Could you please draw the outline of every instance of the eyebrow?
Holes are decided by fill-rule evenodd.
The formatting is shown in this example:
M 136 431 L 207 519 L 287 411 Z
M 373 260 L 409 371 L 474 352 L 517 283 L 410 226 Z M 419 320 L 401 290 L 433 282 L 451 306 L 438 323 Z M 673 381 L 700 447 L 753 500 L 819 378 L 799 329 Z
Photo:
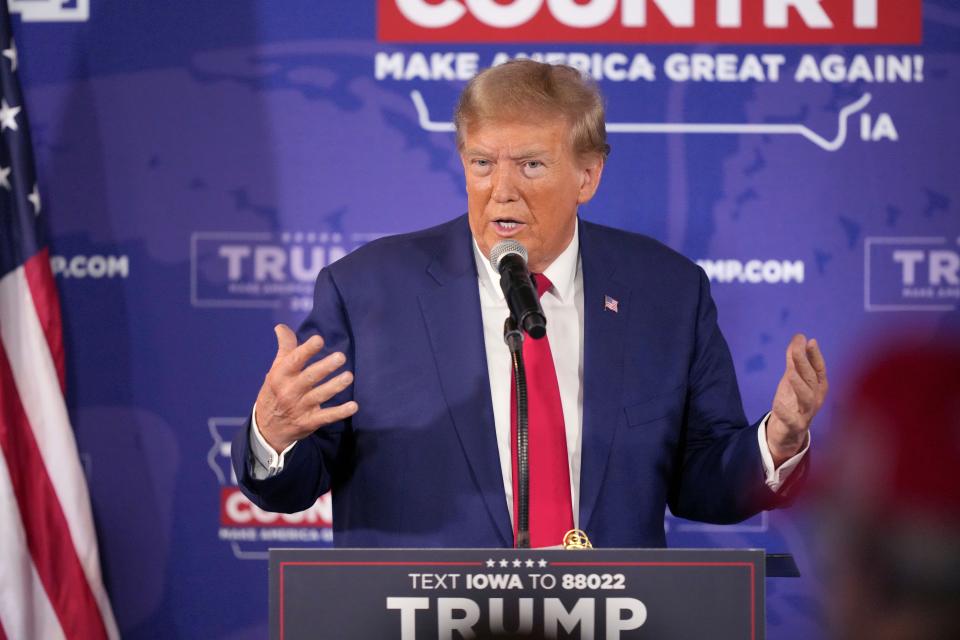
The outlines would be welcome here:
M 540 156 L 549 156 L 549 151 L 543 148 L 533 147 L 533 148 L 521 150 L 520 152 L 511 155 L 510 159 L 515 161 L 527 159 Z M 496 154 L 477 148 L 469 148 L 465 150 L 464 154 L 468 156 L 473 156 L 492 157 Z
M 467 148 L 463 153 L 468 156 L 484 156 L 489 157 L 494 155 L 486 151 L 478 148 Z
M 545 149 L 537 148 L 531 148 L 533 149 L 524 150 L 519 153 L 510 156 L 512 160 L 523 160 L 541 156 L 548 156 L 549 152 Z

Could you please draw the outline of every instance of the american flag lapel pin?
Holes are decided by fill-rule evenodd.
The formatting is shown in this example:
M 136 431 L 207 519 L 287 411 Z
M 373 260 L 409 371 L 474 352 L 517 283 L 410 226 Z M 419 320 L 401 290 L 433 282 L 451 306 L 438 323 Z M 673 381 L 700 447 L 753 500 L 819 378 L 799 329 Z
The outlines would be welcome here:
M 618 300 L 608 295 L 605 295 L 604 300 L 604 309 L 608 311 L 612 311 L 614 313 L 618 313 Z

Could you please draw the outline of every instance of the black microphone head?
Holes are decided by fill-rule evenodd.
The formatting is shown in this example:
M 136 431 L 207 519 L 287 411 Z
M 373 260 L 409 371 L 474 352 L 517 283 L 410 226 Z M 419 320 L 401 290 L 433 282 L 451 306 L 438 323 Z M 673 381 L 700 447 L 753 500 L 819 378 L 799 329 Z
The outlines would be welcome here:
M 531 313 L 524 317 L 523 322 L 523 328 L 533 339 L 542 339 L 546 334 L 546 321 L 545 316 L 540 313 Z
M 528 253 L 524 246 L 516 240 L 506 239 L 499 242 L 491 249 L 489 258 L 491 266 L 499 273 L 502 260 L 509 255 L 518 255 L 525 265 L 528 259 Z

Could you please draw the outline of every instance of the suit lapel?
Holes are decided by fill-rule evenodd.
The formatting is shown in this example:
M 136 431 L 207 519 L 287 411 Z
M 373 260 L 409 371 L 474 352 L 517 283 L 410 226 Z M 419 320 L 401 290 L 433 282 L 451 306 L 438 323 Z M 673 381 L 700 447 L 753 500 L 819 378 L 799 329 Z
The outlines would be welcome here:
M 584 302 L 584 397 L 580 485 L 579 526 L 590 534 L 590 522 L 603 483 L 613 437 L 618 423 L 622 395 L 625 335 L 630 311 L 630 289 L 615 278 L 617 248 L 610 245 L 601 228 L 580 220 L 581 265 L 583 270 Z M 605 307 L 608 296 L 615 303 L 616 311 Z
M 441 240 L 440 248 L 427 270 L 439 287 L 418 297 L 426 325 L 445 400 L 472 473 L 505 546 L 512 546 L 513 538 L 502 478 L 490 392 L 476 270 L 470 233 L 464 216 L 462 224 L 450 225 L 451 232 Z

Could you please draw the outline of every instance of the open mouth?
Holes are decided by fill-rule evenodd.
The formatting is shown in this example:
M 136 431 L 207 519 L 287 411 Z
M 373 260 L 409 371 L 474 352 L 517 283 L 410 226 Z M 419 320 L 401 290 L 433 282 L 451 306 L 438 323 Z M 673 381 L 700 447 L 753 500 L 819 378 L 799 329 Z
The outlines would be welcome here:
M 493 221 L 494 225 L 498 231 L 506 232 L 508 233 L 517 230 L 522 227 L 524 223 L 514 219 L 508 218 L 501 218 Z

